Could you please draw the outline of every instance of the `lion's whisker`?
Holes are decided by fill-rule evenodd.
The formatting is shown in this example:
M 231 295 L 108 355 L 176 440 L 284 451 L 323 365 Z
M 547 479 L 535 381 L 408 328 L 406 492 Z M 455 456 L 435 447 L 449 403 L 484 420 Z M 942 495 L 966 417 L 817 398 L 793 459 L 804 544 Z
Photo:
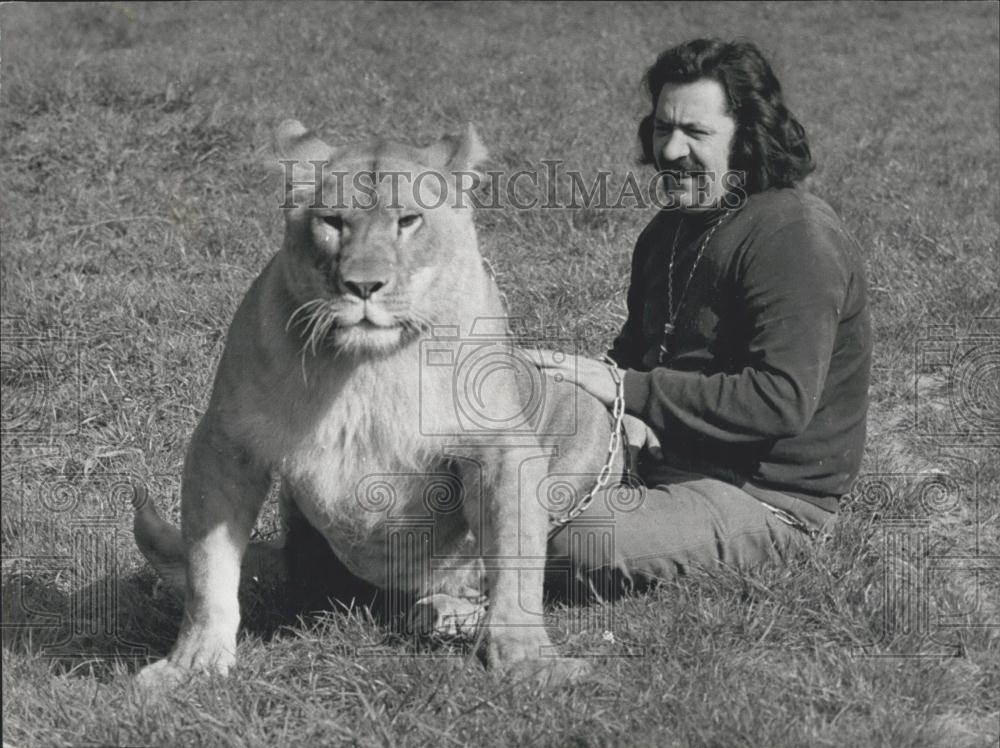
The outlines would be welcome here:
M 329 303 L 324 299 L 313 299 L 301 305 L 291 313 L 284 329 L 287 331 L 295 324 L 296 318 L 300 315 L 305 315 L 304 321 L 307 325 L 309 320 L 317 309 Z
M 433 326 L 432 321 L 426 316 L 417 311 L 411 310 L 407 316 L 400 318 L 400 322 L 405 329 L 411 332 L 418 333 L 429 333 Z

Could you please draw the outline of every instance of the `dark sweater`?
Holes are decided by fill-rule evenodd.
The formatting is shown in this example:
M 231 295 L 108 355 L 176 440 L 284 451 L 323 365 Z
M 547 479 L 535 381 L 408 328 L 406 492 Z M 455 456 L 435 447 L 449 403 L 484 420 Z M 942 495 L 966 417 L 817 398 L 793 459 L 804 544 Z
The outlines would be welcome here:
M 667 268 L 675 230 L 682 221 L 675 263 L 674 302 L 676 307 L 704 233 L 721 216 L 686 216 L 676 211 L 660 211 L 641 233 L 633 257 L 627 321 L 609 354 L 627 371 L 625 375 L 626 410 L 656 429 L 669 462 L 797 496 L 829 511 L 837 511 L 837 497 L 848 491 L 859 470 L 865 435 L 871 351 L 871 337 L 860 251 L 831 208 L 818 198 L 798 189 L 781 189 L 750 196 L 743 208 L 719 225 L 697 267 L 676 318 L 670 353 L 661 365 L 658 359 L 667 313 Z

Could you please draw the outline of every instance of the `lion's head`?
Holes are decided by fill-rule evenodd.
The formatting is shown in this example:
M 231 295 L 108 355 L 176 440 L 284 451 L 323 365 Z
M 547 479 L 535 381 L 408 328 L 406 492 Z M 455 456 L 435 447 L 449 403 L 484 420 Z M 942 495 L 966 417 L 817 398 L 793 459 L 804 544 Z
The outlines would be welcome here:
M 287 325 L 314 353 L 329 346 L 341 352 L 372 353 L 390 350 L 418 336 L 434 325 L 468 317 L 468 304 L 487 295 L 489 281 L 483 272 L 472 217 L 471 194 L 476 167 L 487 154 L 471 124 L 461 137 L 445 137 L 425 149 L 382 140 L 339 147 L 329 146 L 292 119 L 278 127 L 275 150 L 286 171 L 284 278 L 293 305 Z

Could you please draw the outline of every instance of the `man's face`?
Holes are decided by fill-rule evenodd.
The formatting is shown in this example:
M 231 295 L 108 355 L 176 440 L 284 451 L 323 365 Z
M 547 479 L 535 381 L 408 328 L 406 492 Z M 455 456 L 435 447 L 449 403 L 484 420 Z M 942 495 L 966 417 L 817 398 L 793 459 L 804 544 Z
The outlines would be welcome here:
M 734 119 L 728 114 L 724 91 L 718 82 L 708 78 L 688 83 L 667 83 L 662 87 L 657 101 L 652 141 L 656 165 L 659 170 L 696 174 L 692 177 L 684 176 L 678 180 L 667 175 L 662 182 L 667 197 L 665 202 L 690 212 L 717 207 L 726 190 L 725 174 L 728 170 L 731 145 L 736 127 Z

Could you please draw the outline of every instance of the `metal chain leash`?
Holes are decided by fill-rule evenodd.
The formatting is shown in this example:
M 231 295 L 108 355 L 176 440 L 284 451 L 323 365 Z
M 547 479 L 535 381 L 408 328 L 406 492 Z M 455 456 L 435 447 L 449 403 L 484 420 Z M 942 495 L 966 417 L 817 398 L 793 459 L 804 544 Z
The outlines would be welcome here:
M 547 535 L 549 540 L 559 533 L 566 525 L 575 519 L 589 507 L 597 493 L 605 488 L 610 480 L 615 459 L 621 448 L 623 431 L 623 420 L 625 409 L 624 382 L 616 363 L 606 355 L 601 358 L 608 365 L 609 371 L 616 386 L 616 394 L 611 413 L 613 424 L 612 430 L 609 438 L 607 458 L 597 477 L 595 484 L 570 510 L 565 516 L 550 519 L 552 524 Z
M 817 529 L 810 526 L 787 512 L 760 499 L 757 500 L 767 509 L 780 521 L 806 534 L 810 540 L 814 541 L 821 537 L 821 532 Z

